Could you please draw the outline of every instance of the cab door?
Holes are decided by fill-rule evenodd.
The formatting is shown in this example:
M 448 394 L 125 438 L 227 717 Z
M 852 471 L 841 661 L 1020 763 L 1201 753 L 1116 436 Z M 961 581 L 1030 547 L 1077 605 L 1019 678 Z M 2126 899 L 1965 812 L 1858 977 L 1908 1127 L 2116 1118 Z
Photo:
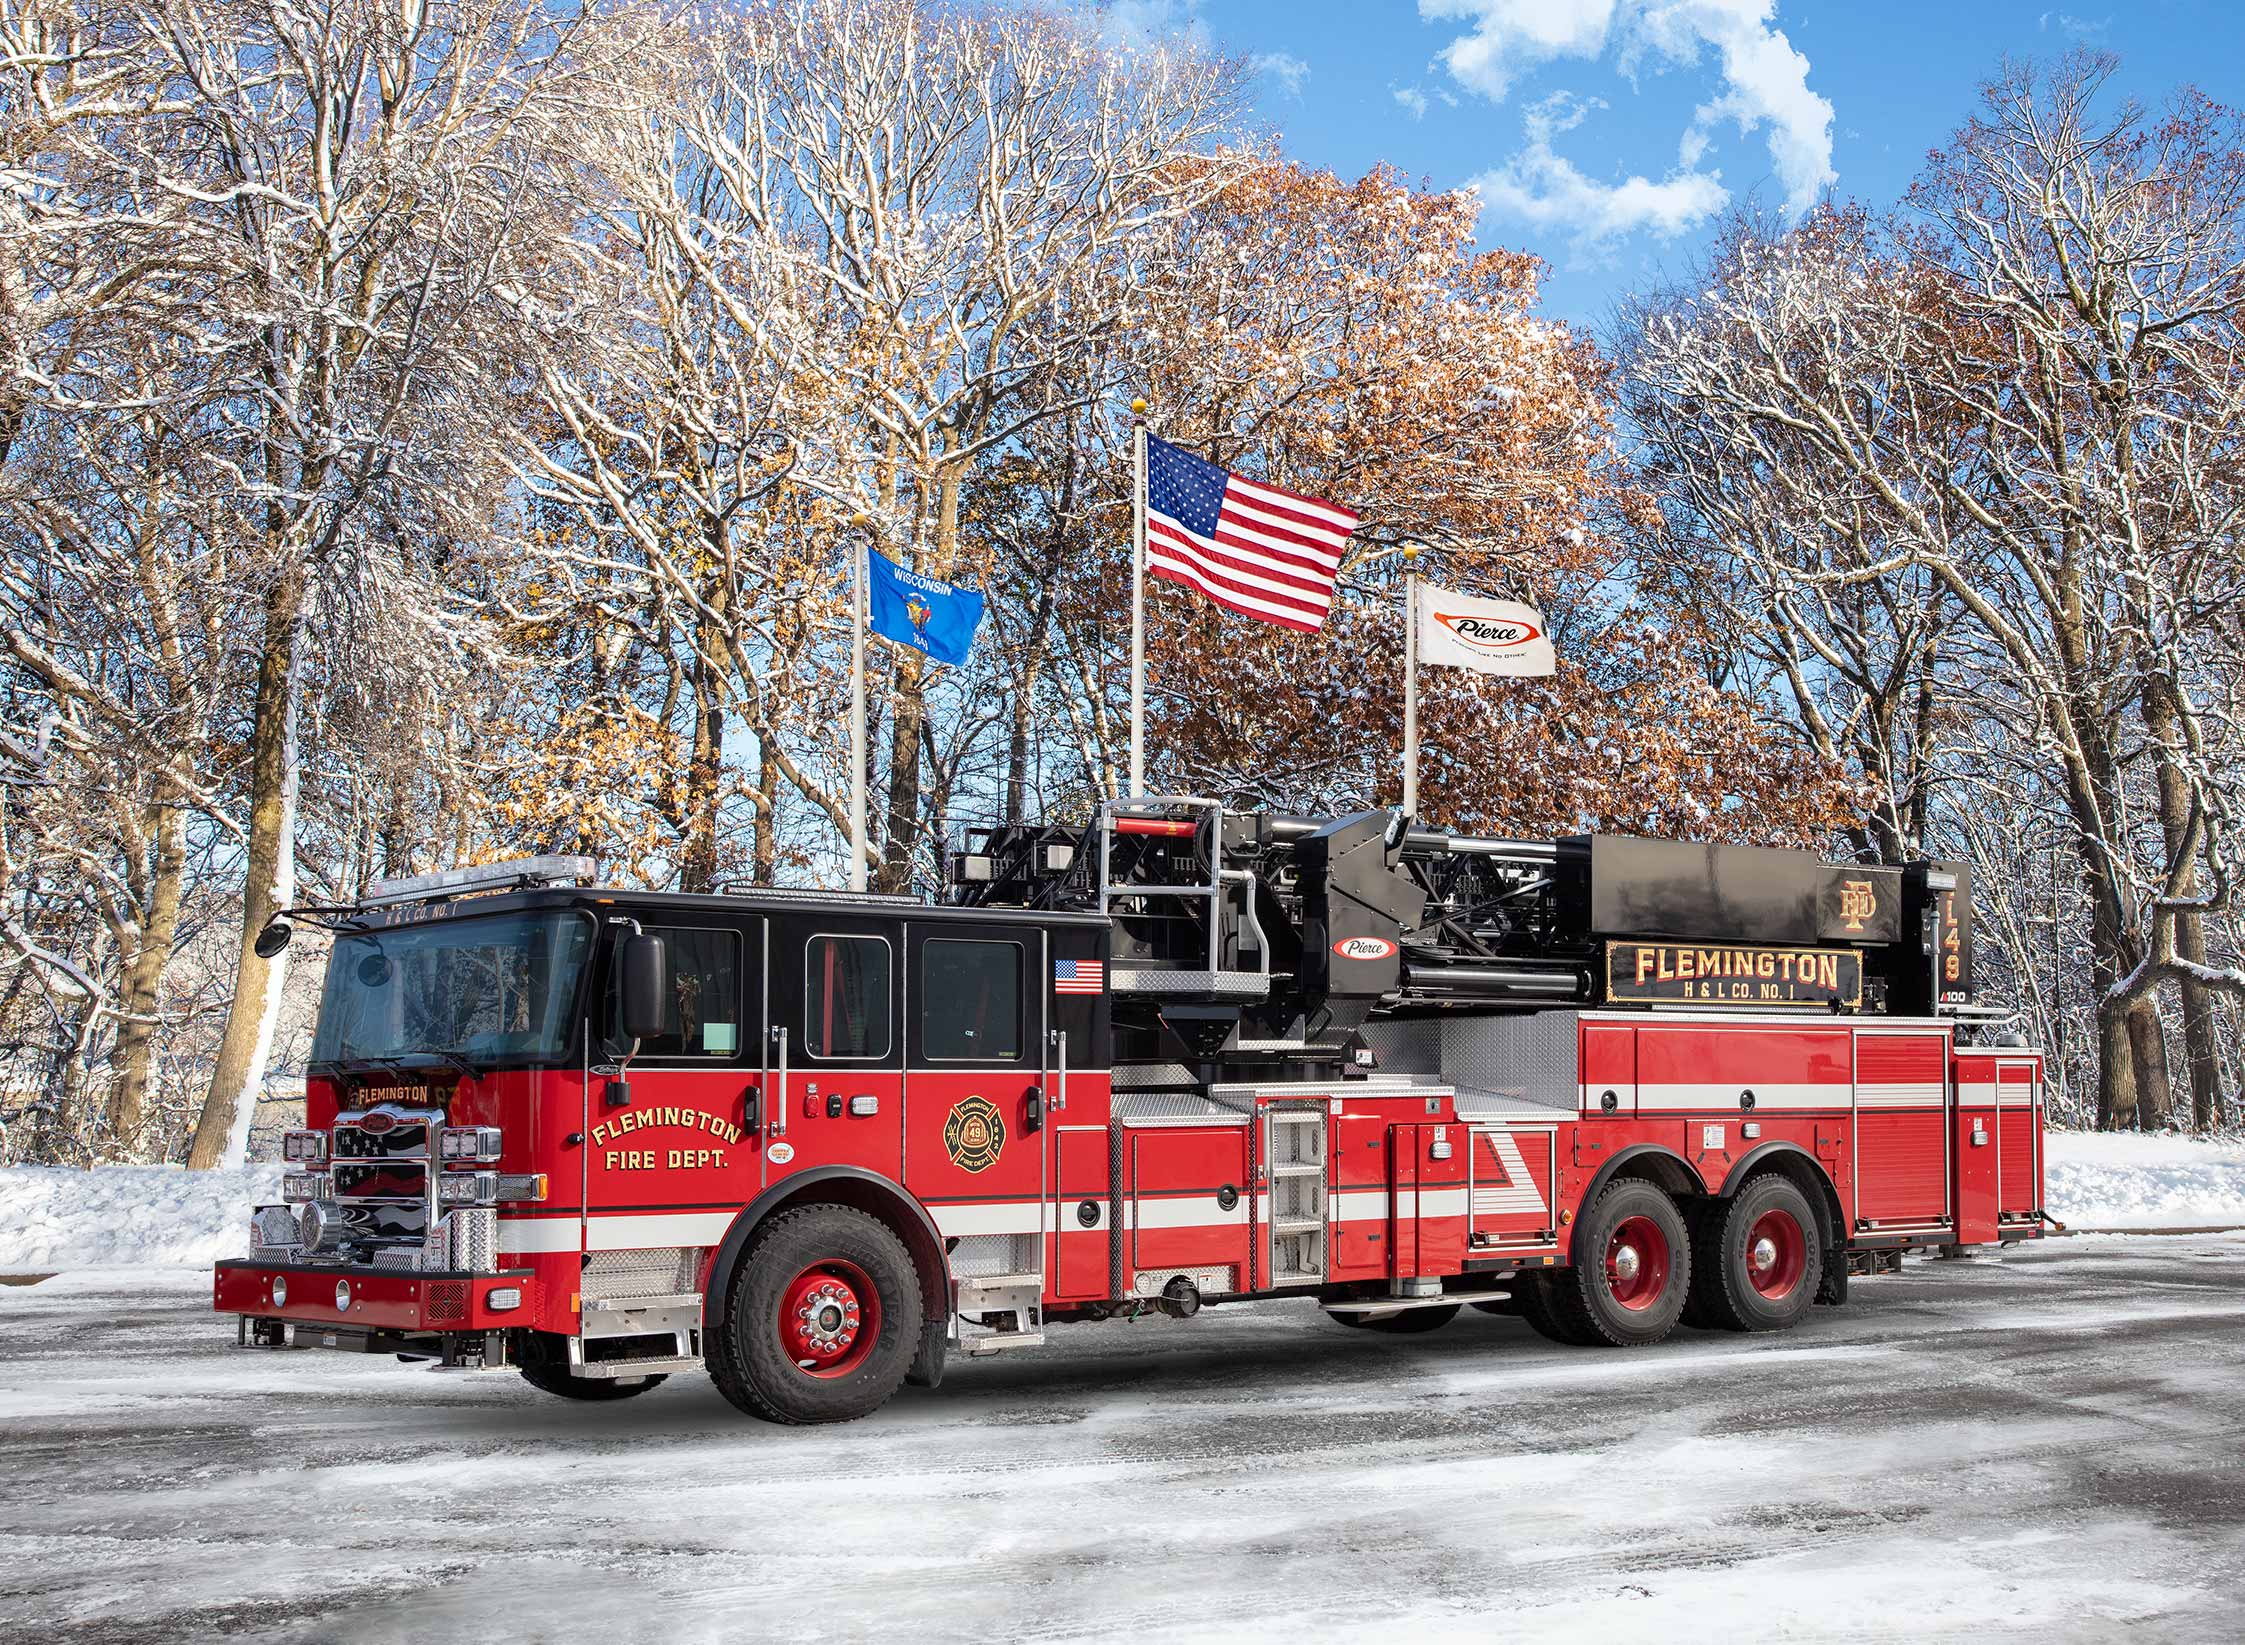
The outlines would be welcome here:
M 1034 925 L 949 920 L 913 922 L 906 926 L 903 1168 L 905 1179 L 947 1238 L 962 1241 L 953 1263 L 961 1275 L 1046 1273 L 1043 1234 L 1048 1225 L 1051 1128 L 1044 1110 L 1051 964 L 1044 930 Z
M 637 918 L 641 930 L 664 941 L 670 977 L 663 1034 L 633 1044 L 620 1034 L 612 942 L 592 1014 L 591 1073 L 581 1095 L 585 1248 L 592 1252 L 714 1245 L 736 1210 L 755 1196 L 762 1178 L 755 1121 L 763 1072 L 767 924 L 761 917 L 711 910 L 667 910 Z
M 772 918 L 773 981 L 769 1061 L 772 1096 L 765 1115 L 765 1185 L 800 1171 L 826 1165 L 849 1166 L 902 1180 L 904 1051 L 898 1023 L 902 983 L 901 924 L 893 919 L 839 909 L 776 914 Z

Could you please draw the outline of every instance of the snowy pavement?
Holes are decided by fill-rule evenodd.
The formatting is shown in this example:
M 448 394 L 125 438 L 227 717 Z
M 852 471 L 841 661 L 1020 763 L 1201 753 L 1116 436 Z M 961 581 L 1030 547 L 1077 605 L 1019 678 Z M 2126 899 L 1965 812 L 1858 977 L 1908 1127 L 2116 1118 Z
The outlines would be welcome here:
M 697 1376 L 619 1406 L 565 1405 L 505 1375 L 453 1376 L 336 1354 L 237 1354 L 198 1274 L 74 1273 L 0 1294 L 0 1637 L 79 1641 L 708 1640 L 1388 1637 L 1600 1641 L 1711 1639 L 2235 1640 L 2245 1564 L 2245 1235 L 2061 1240 L 1990 1263 L 1915 1262 L 1778 1340 L 1683 1333 L 1649 1352 L 1602 1354 L 1544 1345 L 1517 1322 L 1474 1314 L 1418 1340 L 1343 1331 L 1301 1305 L 1208 1310 L 1197 1320 L 1057 1328 L 1048 1348 L 955 1367 L 941 1391 L 907 1391 L 877 1416 L 844 1428 L 785 1432 L 741 1419 Z

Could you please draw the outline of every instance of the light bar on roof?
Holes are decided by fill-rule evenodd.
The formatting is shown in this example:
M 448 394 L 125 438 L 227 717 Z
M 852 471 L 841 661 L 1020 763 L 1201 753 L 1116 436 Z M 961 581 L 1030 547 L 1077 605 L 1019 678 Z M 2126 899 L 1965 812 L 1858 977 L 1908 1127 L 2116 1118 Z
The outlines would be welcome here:
M 472 866 L 373 881 L 361 905 L 372 906 L 458 895 L 494 889 L 564 883 L 587 883 L 596 877 L 597 865 L 591 857 L 571 855 L 543 855 L 510 861 Z

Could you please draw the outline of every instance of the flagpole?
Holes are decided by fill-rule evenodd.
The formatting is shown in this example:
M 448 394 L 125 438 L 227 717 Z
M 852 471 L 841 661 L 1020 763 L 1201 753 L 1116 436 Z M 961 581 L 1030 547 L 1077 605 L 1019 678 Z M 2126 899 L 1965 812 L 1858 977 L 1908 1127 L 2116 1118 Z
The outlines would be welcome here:
M 1133 400 L 1133 505 L 1132 528 L 1130 710 L 1129 739 L 1129 796 L 1142 795 L 1144 788 L 1144 583 L 1146 548 L 1146 400 Z
M 1404 738 L 1402 784 L 1402 809 L 1405 817 L 1416 820 L 1418 813 L 1418 775 L 1419 751 L 1417 669 L 1418 662 L 1416 572 L 1416 560 L 1420 551 L 1417 545 L 1406 545 L 1402 551 L 1405 562 L 1403 584 L 1405 640 L 1404 693 Z
M 867 890 L 866 836 L 867 830 L 867 716 L 865 686 L 865 639 L 867 624 L 867 555 L 870 551 L 869 515 L 858 513 L 848 523 L 859 532 L 852 551 L 852 637 L 850 739 L 851 761 L 850 792 L 850 890 L 861 893 Z

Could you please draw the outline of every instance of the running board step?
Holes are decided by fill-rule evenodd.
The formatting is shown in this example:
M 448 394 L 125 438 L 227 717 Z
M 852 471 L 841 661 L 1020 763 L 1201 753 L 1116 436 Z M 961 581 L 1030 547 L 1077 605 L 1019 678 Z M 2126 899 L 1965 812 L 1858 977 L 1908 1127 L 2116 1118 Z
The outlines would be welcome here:
M 705 1366 L 701 1356 L 673 1356 L 669 1357 L 633 1360 L 590 1362 L 569 1367 L 570 1374 L 577 1377 L 598 1380 L 617 1380 L 655 1374 L 669 1374 L 699 1370 Z
M 1321 1303 L 1326 1312 L 1355 1314 L 1396 1312 L 1410 1309 L 1509 1300 L 1513 1293 L 1508 1289 L 1445 1293 L 1423 1297 L 1392 1296 Z
M 968 1357 L 987 1357 L 1019 1349 L 1042 1346 L 1046 1339 L 1042 1328 L 1031 1331 L 1003 1331 L 973 1336 L 963 1339 L 962 1346 Z

